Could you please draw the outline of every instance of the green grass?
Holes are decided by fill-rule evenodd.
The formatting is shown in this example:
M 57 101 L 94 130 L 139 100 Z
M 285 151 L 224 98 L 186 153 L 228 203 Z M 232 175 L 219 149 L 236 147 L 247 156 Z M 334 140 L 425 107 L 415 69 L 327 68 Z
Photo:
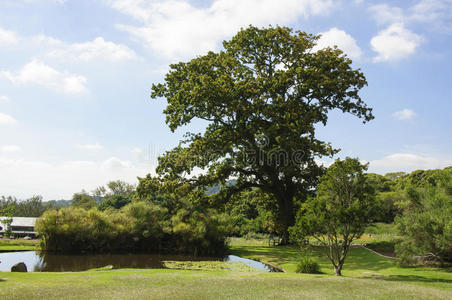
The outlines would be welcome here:
M 379 222 L 371 224 L 367 229 L 366 228 L 365 234 L 379 235 L 397 235 L 397 231 L 395 225 L 391 223 L 391 224 Z
M 362 248 L 352 248 L 343 270 L 344 276 L 340 278 L 333 276 L 330 262 L 323 256 L 319 248 L 312 248 L 311 256 L 319 262 L 323 274 L 296 274 L 295 269 L 299 252 L 296 247 L 284 246 L 268 247 L 264 239 L 249 240 L 231 239 L 232 254 L 278 265 L 285 269 L 287 273 L 266 273 L 258 271 L 252 271 L 238 264 L 211 262 L 168 262 L 168 266 L 177 269 L 166 269 L 144 270 L 137 269 L 101 270 L 82 272 L 56 273 L 0 273 L 0 299 L 188 299 L 298 299 L 302 298 L 319 299 L 452 299 L 452 270 L 429 267 L 400 268 L 391 260 L 385 259 Z
M 398 282 L 444 290 L 452 291 L 452 269 L 433 267 L 414 267 L 404 268 L 397 266 L 394 260 L 387 259 L 377 255 L 361 247 L 351 248 L 344 265 L 343 272 L 344 277 L 353 278 L 371 278 L 380 280 L 382 282 Z M 301 253 L 296 247 L 292 246 L 267 247 L 262 245 L 257 244 L 255 245 L 234 245 L 232 248 L 234 254 L 243 257 L 253 259 L 278 265 L 283 268 L 286 272 L 291 273 L 295 272 L 297 263 L 297 259 Z M 331 263 L 324 254 L 322 248 L 310 248 L 310 254 L 320 265 L 320 271 L 326 275 L 323 276 L 332 276 L 333 270 Z
M 11 251 L 23 251 L 36 250 L 37 240 L 12 239 L 2 238 L 0 240 L 0 252 Z
M 446 299 L 452 296 L 450 291 L 419 286 L 399 281 L 385 281 L 377 279 L 343 278 L 338 278 L 330 276 L 306 275 L 301 275 L 289 273 L 272 274 L 225 271 L 193 271 L 171 270 L 134 270 L 125 269 L 119 270 L 69 273 L 6 273 L 2 274 L 4 281 L 0 282 L 0 299 L 7 299 L 303 299 L 430 299 Z
M 251 267 L 243 263 L 239 262 L 233 262 L 211 261 L 164 261 L 163 263 L 165 267 L 170 269 L 189 270 L 201 270 L 205 271 L 218 270 L 227 270 L 243 272 L 257 272 L 257 269 Z

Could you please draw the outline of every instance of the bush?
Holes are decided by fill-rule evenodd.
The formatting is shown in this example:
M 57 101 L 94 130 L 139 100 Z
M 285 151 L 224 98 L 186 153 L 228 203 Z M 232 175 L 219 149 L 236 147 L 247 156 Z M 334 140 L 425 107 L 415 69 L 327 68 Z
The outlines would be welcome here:
M 40 238 L 40 246 L 42 250 L 66 253 L 100 253 L 125 252 L 184 253 L 196 255 L 223 255 L 227 249 L 226 242 L 228 220 L 214 210 L 197 208 L 189 203 L 181 203 L 181 207 L 171 216 L 166 208 L 147 202 L 134 202 L 119 209 L 108 209 L 102 212 L 95 208 L 88 210 L 77 207 L 69 207 L 63 208 L 58 211 L 47 211 L 37 222 L 36 229 Z
M 296 272 L 299 273 L 316 274 L 320 273 L 320 268 L 319 264 L 310 257 L 306 255 L 302 255 L 300 259 L 297 264 Z

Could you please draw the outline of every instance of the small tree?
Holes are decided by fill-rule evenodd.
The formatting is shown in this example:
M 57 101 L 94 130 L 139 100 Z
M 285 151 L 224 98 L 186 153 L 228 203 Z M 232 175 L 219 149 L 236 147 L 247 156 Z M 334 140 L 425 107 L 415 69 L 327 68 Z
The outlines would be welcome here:
M 297 219 L 297 223 L 292 229 L 292 236 L 298 240 L 304 240 L 308 236 L 313 236 L 325 249 L 327 255 L 334 267 L 335 275 L 340 276 L 343 265 L 349 249 L 353 241 L 361 236 L 376 214 L 376 203 L 373 189 L 368 183 L 364 171 L 367 170 L 367 165 L 362 165 L 358 159 L 347 158 L 343 160 L 338 160 L 328 168 L 326 174 L 321 177 L 316 197 L 309 199 L 302 208 Z
M 14 207 L 12 206 L 7 206 L 7 207 L 0 209 L 0 216 L 2 216 L 5 218 L 1 220 L 1 222 L 5 228 L 4 232 L 5 236 L 9 238 L 11 236 L 12 232 L 11 228 L 11 224 L 13 220 L 12 216 L 13 216 Z

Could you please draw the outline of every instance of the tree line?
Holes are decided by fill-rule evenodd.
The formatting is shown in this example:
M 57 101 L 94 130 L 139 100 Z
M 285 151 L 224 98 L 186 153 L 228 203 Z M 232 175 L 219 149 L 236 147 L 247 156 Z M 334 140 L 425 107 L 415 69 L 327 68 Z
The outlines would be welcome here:
M 40 217 L 46 210 L 68 206 L 71 202 L 68 200 L 59 200 L 43 201 L 42 196 L 36 195 L 28 199 L 20 200 L 13 196 L 0 196 L 0 211 L 7 211 L 11 216 L 18 217 Z

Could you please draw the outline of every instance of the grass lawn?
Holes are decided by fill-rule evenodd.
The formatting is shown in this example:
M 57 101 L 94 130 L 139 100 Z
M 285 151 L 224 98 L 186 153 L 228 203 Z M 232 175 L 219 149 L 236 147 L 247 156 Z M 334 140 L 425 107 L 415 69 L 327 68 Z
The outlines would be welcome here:
M 436 268 L 398 268 L 392 260 L 385 259 L 362 248 L 353 248 L 343 270 L 344 276 L 340 278 L 330 275 L 332 271 L 330 264 L 320 253 L 320 249 L 313 250 L 312 254 L 319 263 L 324 274 L 316 275 L 294 274 L 298 252 L 295 247 L 268 247 L 265 240 L 231 239 L 232 254 L 276 264 L 285 269 L 287 273 L 277 273 L 251 272 L 245 268 L 236 267 L 226 270 L 221 266 L 217 268 L 214 264 L 192 266 L 193 270 L 180 270 L 158 269 L 153 270 L 131 269 L 93 271 L 66 273 L 0 273 L 0 299 L 185 299 L 298 299 L 303 298 L 320 299 L 452 299 L 452 270 Z
M 384 284 L 390 282 L 397 282 L 406 284 L 422 286 L 449 291 L 452 299 L 452 269 L 439 268 L 433 267 L 407 267 L 409 268 L 398 267 L 394 261 L 379 256 L 363 248 L 352 248 L 348 255 L 342 271 L 343 276 L 349 278 L 370 278 L 381 281 Z M 297 258 L 300 254 L 296 247 L 288 246 L 269 247 L 265 245 L 257 243 L 253 246 L 249 240 L 244 246 L 240 241 L 236 241 L 232 248 L 234 254 L 243 257 L 257 260 L 281 266 L 288 273 L 294 273 L 296 269 Z M 320 265 L 323 276 L 330 277 L 333 273 L 333 269 L 331 263 L 326 256 L 322 253 L 323 249 L 311 249 L 311 255 Z
M 24 251 L 35 250 L 37 244 L 37 240 L 33 240 L 15 239 L 0 238 L 0 252 L 13 251 Z
M 221 271 L 152 270 L 137 270 L 123 269 L 119 270 L 66 273 L 8 273 L 0 274 L 5 279 L 0 284 L 0 299 L 7 299 L 303 299 L 364 299 L 446 299 L 452 296 L 451 291 L 415 285 L 408 282 L 358 278 L 338 278 L 331 276 L 320 276 L 300 275 L 292 273 L 268 273 Z

